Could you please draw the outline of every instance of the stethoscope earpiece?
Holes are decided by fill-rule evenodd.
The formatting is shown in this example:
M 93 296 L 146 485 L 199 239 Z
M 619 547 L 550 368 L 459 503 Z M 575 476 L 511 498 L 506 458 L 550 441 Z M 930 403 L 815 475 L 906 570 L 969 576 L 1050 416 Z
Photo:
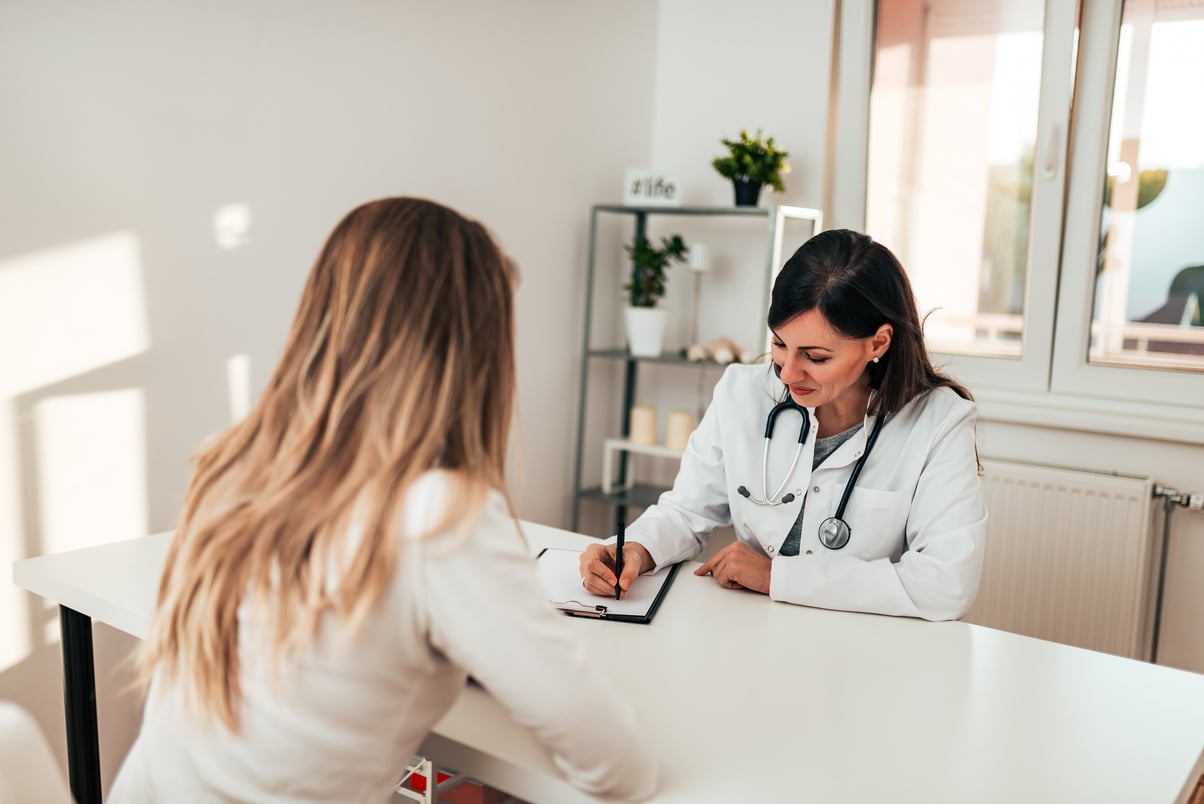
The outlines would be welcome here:
M 767 418 L 764 437 L 762 473 L 763 491 L 767 496 L 764 500 L 753 497 L 742 485 L 737 491 L 755 504 L 774 506 L 791 502 L 795 499 L 794 494 L 788 494 L 779 500 L 775 500 L 785 488 L 797 464 L 808 433 L 811 427 L 809 411 L 795 401 L 789 395 L 785 400 L 775 405 L 771 410 Z M 768 465 L 769 447 L 777 416 L 786 410 L 796 410 L 802 418 L 797 445 L 792 462 L 781 485 L 770 495 L 768 489 Z

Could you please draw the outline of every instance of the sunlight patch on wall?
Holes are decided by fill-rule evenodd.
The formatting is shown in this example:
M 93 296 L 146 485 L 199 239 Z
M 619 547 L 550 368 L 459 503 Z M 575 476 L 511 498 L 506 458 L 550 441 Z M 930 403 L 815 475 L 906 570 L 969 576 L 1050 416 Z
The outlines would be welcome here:
M 17 433 L 15 403 L 0 396 L 0 567 L 9 568 L 12 562 L 26 557 L 21 532 L 19 472 L 16 459 Z M 31 650 L 30 637 L 26 623 L 28 599 L 26 594 L 12 583 L 0 583 L 0 673 L 23 659 Z
M 226 362 L 228 390 L 231 422 L 237 422 L 244 418 L 250 410 L 251 404 L 250 381 L 250 357 L 244 353 L 230 357 Z
M 215 241 L 222 250 L 232 250 L 244 244 L 248 239 L 252 221 L 250 209 L 246 204 L 238 203 L 221 207 L 216 210 L 214 216 L 214 231 Z
M 145 531 L 145 494 L 141 397 L 139 392 L 121 392 L 97 409 L 86 404 L 61 404 L 55 399 L 37 407 L 41 510 L 28 511 L 30 490 L 22 486 L 23 473 L 33 464 L 34 456 L 21 454 L 17 413 L 19 396 L 146 351 L 149 339 L 138 241 L 132 232 L 124 231 L 0 260 L 0 567 L 32 555 L 107 541 L 120 520 Z M 21 662 L 32 648 L 28 624 L 30 597 L 9 583 L 0 587 L 0 671 Z M 84 426 L 96 429 L 102 451 L 91 450 Z M 40 514 L 43 528 L 26 532 L 27 520 Z M 81 484 L 81 473 L 93 472 L 97 478 Z M 130 513 L 135 500 L 137 515 Z
M 58 397 L 39 402 L 35 408 L 35 431 L 41 536 L 40 553 L 58 552 L 143 536 L 148 533 L 144 395 L 140 388 Z
M 148 332 L 138 240 L 131 232 L 119 232 L 107 236 L 0 260 L 0 389 L 0 398 L 11 397 L 143 352 L 148 346 Z

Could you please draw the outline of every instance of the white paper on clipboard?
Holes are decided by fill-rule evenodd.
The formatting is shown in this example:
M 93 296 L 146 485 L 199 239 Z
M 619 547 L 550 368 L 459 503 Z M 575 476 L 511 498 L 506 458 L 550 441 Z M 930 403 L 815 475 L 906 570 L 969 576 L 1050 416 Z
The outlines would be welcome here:
M 637 576 L 625 598 L 618 602 L 613 595 L 603 596 L 592 594 L 583 588 L 579 569 L 580 550 L 549 548 L 541 552 L 536 563 L 539 578 L 551 604 L 564 613 L 628 621 L 649 622 L 674 576 L 678 565 L 663 567 L 654 573 Z

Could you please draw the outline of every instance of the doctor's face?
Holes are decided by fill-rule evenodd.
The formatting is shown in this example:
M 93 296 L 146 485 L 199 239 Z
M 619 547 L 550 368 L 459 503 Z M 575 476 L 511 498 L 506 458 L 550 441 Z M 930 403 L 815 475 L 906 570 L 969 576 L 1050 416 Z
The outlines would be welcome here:
M 835 401 L 838 409 L 846 404 L 863 405 L 869 388 L 867 364 L 889 344 L 889 333 L 883 339 L 882 332 L 869 338 L 849 338 L 836 331 L 817 308 L 795 316 L 772 333 L 772 359 L 780 371 L 779 376 L 787 386 L 794 401 L 803 406 L 817 408 Z

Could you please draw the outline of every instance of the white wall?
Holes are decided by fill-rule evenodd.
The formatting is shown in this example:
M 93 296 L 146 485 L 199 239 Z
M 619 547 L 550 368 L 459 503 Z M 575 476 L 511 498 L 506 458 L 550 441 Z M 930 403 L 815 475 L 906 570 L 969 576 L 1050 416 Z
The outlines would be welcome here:
M 564 392 L 576 387 L 588 205 L 618 197 L 623 168 L 649 160 L 656 5 L 638 0 L 601 3 L 359 0 L 352 2 L 81 2 L 21 0 L 0 5 L 0 366 L 0 562 L 172 528 L 187 479 L 189 456 L 200 440 L 232 419 L 230 376 L 243 378 L 252 397 L 261 389 L 282 345 L 305 276 L 323 238 L 343 214 L 361 201 L 392 194 L 423 194 L 454 206 L 491 226 L 523 269 L 518 299 L 519 411 L 517 500 L 523 517 L 556 523 L 567 522 L 573 412 Z M 63 742 L 56 614 L 5 584 L 0 593 L 0 696 L 29 705 L 56 746 Z M 105 782 L 136 729 L 136 700 L 113 698 L 124 678 L 111 672 L 131 643 L 103 627 L 97 631 Z M 250 221 L 244 244 L 225 250 L 215 241 L 214 212 L 229 205 L 244 206 Z
M 715 172 L 710 161 L 724 152 L 720 137 L 734 138 L 741 128 L 762 129 L 790 153 L 791 173 L 785 176 L 786 193 L 762 198 L 762 204 L 779 203 L 818 207 L 821 201 L 828 85 L 833 35 L 833 3 L 828 0 L 748 0 L 737 5 L 728 0 L 660 0 L 656 58 L 656 86 L 652 156 L 656 167 L 677 172 L 683 179 L 685 205 L 727 205 L 733 203 L 730 183 Z

